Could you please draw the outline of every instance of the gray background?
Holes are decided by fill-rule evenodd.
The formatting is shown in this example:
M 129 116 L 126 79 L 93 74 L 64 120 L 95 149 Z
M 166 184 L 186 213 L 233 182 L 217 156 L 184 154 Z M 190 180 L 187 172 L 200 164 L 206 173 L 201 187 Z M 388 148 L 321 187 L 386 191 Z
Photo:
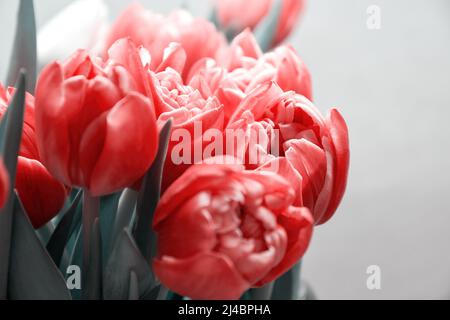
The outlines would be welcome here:
M 320 299 L 450 299 L 450 167 L 450 124 L 450 2 L 446 0 L 390 0 L 310 0 L 307 12 L 300 27 L 290 40 L 307 63 L 313 74 L 316 104 L 325 112 L 329 107 L 338 106 L 344 114 L 350 128 L 352 159 L 348 190 L 344 201 L 334 218 L 327 224 L 316 229 L 312 244 L 304 260 L 304 276 L 312 285 Z M 17 1 L 0 0 L 0 75 L 3 80 L 13 37 Z M 185 2 L 196 15 L 207 15 L 207 0 L 141 1 L 148 8 L 165 13 Z M 71 0 L 36 0 L 38 25 L 42 25 L 45 21 Z M 366 286 L 366 268 L 372 264 L 381 266 L 382 288 L 378 291 L 369 291 Z M 376 31 L 366 28 L 367 8 L 371 4 L 379 5 L 382 11 L 382 29 Z M 109 0 L 112 18 L 130 2 L 120 0 Z

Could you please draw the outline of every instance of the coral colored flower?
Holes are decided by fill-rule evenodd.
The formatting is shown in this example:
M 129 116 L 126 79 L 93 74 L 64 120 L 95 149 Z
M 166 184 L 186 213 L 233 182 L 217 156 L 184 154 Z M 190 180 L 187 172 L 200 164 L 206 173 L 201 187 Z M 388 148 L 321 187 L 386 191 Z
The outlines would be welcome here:
M 53 218 L 60 210 L 64 204 L 66 197 L 66 190 L 65 186 L 52 177 L 42 163 L 38 152 L 35 128 L 35 105 L 34 97 L 26 93 L 26 101 L 24 123 L 21 143 L 19 153 L 15 187 L 29 217 L 34 227 L 39 228 Z M 0 84 L 0 118 L 2 118 L 14 94 L 14 89 L 9 87 L 6 91 Z
M 258 151 L 262 153 L 261 162 L 251 163 L 250 168 L 265 166 L 269 162 L 274 160 L 273 153 L 274 140 L 271 132 L 276 129 L 279 134 L 276 141 L 276 155 L 287 159 L 291 167 L 298 173 L 297 177 L 301 177 L 302 187 L 297 199 L 310 209 L 314 217 L 316 224 L 322 224 L 331 218 L 342 199 L 346 187 L 349 165 L 349 146 L 348 131 L 345 121 L 336 109 L 332 109 L 326 119 L 322 116 L 318 109 L 306 98 L 293 92 L 283 92 L 275 82 L 268 82 L 253 90 L 240 104 L 230 119 L 227 127 L 235 129 L 241 128 L 250 134 L 254 128 L 264 133 L 264 144 L 260 144 Z M 289 173 L 284 176 L 295 185 L 296 176 Z
M 151 85 L 159 127 L 163 125 L 171 118 L 173 122 L 172 134 L 169 144 L 168 154 L 165 165 L 163 184 L 163 191 L 174 181 L 192 164 L 201 161 L 202 157 L 196 159 L 199 155 L 203 155 L 203 150 L 205 143 L 202 138 L 203 133 L 211 129 L 216 129 L 222 132 L 224 124 L 223 106 L 215 96 L 203 97 L 198 90 L 184 84 L 180 74 L 172 68 L 168 68 L 164 71 L 159 73 L 151 73 Z M 177 135 L 183 134 L 191 140 L 185 149 L 190 151 L 188 155 L 176 150 L 175 147 L 183 144 L 182 137 Z M 195 151 L 200 150 L 196 157 Z M 200 143 L 200 148 L 194 147 Z M 199 134 L 195 133 L 200 130 Z
M 263 171 L 256 172 L 244 171 L 242 165 L 232 164 L 198 164 L 193 166 L 167 190 L 160 202 L 154 218 L 154 228 L 158 235 L 158 257 L 154 261 L 153 266 L 155 273 L 162 283 L 175 292 L 196 299 L 237 299 L 249 288 L 263 285 L 274 280 L 292 267 L 303 255 L 309 243 L 312 233 L 312 218 L 307 208 L 290 206 L 294 200 L 294 192 L 285 179 L 274 173 Z
M 274 5 L 275 0 L 215 0 L 219 22 L 224 28 L 233 30 L 235 32 L 239 32 L 247 28 L 253 29 L 267 16 Z M 282 4 L 281 13 L 276 28 L 275 37 L 272 42 L 273 47 L 281 43 L 284 39 L 290 35 L 297 23 L 305 7 L 305 0 L 281 0 Z
M 221 33 L 217 31 L 214 25 L 208 21 L 201 18 L 194 18 L 189 12 L 181 10 L 176 11 L 167 16 L 160 15 L 144 9 L 140 4 L 136 3 L 129 6 L 114 23 L 107 37 L 106 45 L 109 46 L 117 40 L 124 37 L 129 37 L 138 45 L 143 45 L 150 53 L 151 57 L 150 66 L 152 70 L 156 70 L 163 60 L 164 49 L 168 47 L 170 43 L 175 42 L 181 44 L 187 54 L 185 70 L 182 74 L 187 75 L 189 68 L 197 61 L 205 57 L 214 57 L 218 48 L 224 45 L 225 39 Z
M 99 59 L 94 60 L 83 50 L 77 51 L 66 63 L 55 62 L 47 66 L 42 72 L 37 85 L 36 94 L 36 125 L 39 150 L 44 164 L 55 177 L 67 185 L 87 188 L 93 196 L 105 195 L 130 186 L 144 175 L 154 160 L 158 146 L 158 133 L 152 100 L 148 98 L 150 90 L 147 73 L 142 63 L 138 48 L 128 39 L 120 39 L 109 49 L 109 60 L 104 62 Z
M 235 38 L 230 46 L 222 49 L 218 55 L 217 60 L 206 58 L 199 61 L 192 67 L 187 81 L 189 85 L 199 90 L 204 97 L 217 96 L 224 106 L 226 119 L 228 119 L 246 95 L 257 87 L 269 81 L 274 81 L 285 91 L 294 91 L 312 100 L 312 86 L 310 73 L 305 64 L 291 46 L 280 46 L 273 51 L 263 55 L 252 33 L 247 30 L 243 32 Z
M 2 208 L 5 204 L 9 191 L 9 178 L 5 168 L 2 160 L 0 158 L 0 208 Z

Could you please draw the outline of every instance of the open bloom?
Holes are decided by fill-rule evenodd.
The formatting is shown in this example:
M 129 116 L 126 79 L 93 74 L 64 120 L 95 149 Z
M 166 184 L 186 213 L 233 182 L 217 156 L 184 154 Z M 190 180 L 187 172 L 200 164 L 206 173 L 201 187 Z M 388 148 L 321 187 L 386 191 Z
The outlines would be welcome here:
M 9 178 L 5 168 L 2 160 L 0 158 L 0 208 L 2 208 L 5 204 L 9 191 Z
M 187 75 L 189 68 L 198 60 L 205 57 L 214 57 L 218 48 L 222 46 L 225 42 L 223 35 L 217 31 L 214 25 L 205 19 L 199 18 L 194 18 L 189 12 L 182 10 L 175 11 L 167 16 L 154 13 L 144 9 L 140 4 L 136 3 L 129 6 L 117 19 L 109 31 L 106 42 L 107 47 L 120 38 L 129 37 L 138 45 L 144 46 L 151 54 L 150 69 L 155 70 L 160 65 L 163 59 L 164 49 L 168 47 L 170 43 L 175 42 L 181 44 L 187 54 L 185 69 L 182 75 Z
M 281 10 L 276 27 L 275 36 L 271 43 L 273 47 L 282 42 L 291 33 L 298 21 L 304 9 L 305 4 L 305 0 L 215 0 L 217 11 L 217 15 L 219 22 L 224 28 L 233 30 L 235 32 L 239 32 L 247 28 L 253 29 L 274 9 L 275 1 L 281 1 Z
M 38 228 L 48 222 L 57 214 L 64 204 L 66 197 L 66 189 L 64 185 L 53 178 L 41 162 L 41 159 L 38 152 L 35 128 L 35 113 L 34 98 L 31 94 L 26 94 L 26 101 L 23 131 L 18 160 L 17 173 L 15 180 L 15 187 L 29 217 L 34 227 Z M 6 91 L 0 84 L 0 119 L 3 117 L 14 94 L 14 88 L 8 88 Z M 0 190 L 4 190 L 5 182 L 5 178 L 2 167 L 0 170 Z M 0 191 L 0 198 L 2 198 L 2 191 Z
M 36 95 L 36 125 L 40 155 L 44 164 L 55 177 L 67 185 L 85 188 L 94 196 L 106 195 L 131 185 L 144 175 L 154 160 L 158 145 L 158 133 L 152 100 L 148 98 L 150 90 L 146 81 L 146 74 L 139 56 L 138 49 L 125 39 L 120 39 L 109 49 L 109 61 L 94 60 L 83 50 L 77 51 L 66 63 L 55 62 L 47 66 L 42 72 L 37 84 Z
M 241 129 L 249 135 L 257 129 L 259 133 L 263 133 L 263 143 L 259 142 L 258 157 L 256 163 L 250 163 L 251 167 L 264 166 L 274 159 L 274 150 L 276 157 L 285 157 L 298 175 L 289 174 L 283 175 L 294 185 L 300 176 L 302 184 L 301 192 L 297 196 L 305 206 L 309 208 L 313 214 L 316 224 L 322 224 L 331 218 L 342 199 L 346 187 L 349 164 L 349 147 L 348 130 L 344 119 L 336 109 L 332 109 L 326 118 L 322 116 L 318 109 L 306 98 L 294 92 L 285 92 L 275 83 L 270 81 L 265 84 L 254 89 L 240 104 L 227 124 L 227 128 Z M 273 135 L 275 129 L 278 133 L 277 137 Z
M 313 96 L 310 71 L 292 46 L 282 46 L 269 53 L 263 54 L 251 32 L 247 30 L 237 36 L 229 46 L 221 49 L 216 59 L 208 58 L 201 59 L 191 69 L 187 79 L 188 84 L 199 91 L 204 97 L 217 96 L 224 106 L 225 118 L 228 119 L 245 97 L 257 87 L 269 81 L 274 81 L 285 91 L 294 91 L 311 100 Z
M 163 196 L 157 209 L 154 220 L 154 228 L 158 235 L 158 256 L 153 265 L 155 273 L 162 283 L 175 292 L 196 299 L 238 299 L 249 287 L 260 286 L 276 279 L 296 263 L 303 255 L 309 243 L 312 232 L 312 219 L 307 208 L 291 206 L 294 200 L 294 192 L 286 180 L 273 172 L 259 171 L 244 171 L 242 166 L 237 164 L 196 164 L 188 169 L 185 174 L 172 185 Z

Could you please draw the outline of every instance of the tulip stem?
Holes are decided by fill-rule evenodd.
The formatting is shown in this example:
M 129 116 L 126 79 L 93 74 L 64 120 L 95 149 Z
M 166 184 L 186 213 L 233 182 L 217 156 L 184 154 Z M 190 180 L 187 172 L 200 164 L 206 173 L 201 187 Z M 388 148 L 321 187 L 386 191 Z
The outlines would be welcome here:
M 269 283 L 265 286 L 260 288 L 252 289 L 251 292 L 252 300 L 271 300 L 272 295 L 275 282 L 270 282 L 272 283 Z
M 90 286 L 88 279 L 89 279 L 88 274 L 90 263 L 91 252 L 92 244 L 93 227 L 96 220 L 99 219 L 100 207 L 100 198 L 94 197 L 90 194 L 88 190 L 84 190 L 83 195 L 83 213 L 82 217 L 83 243 L 83 282 L 83 293 L 88 293 Z M 86 295 L 83 296 L 86 298 Z

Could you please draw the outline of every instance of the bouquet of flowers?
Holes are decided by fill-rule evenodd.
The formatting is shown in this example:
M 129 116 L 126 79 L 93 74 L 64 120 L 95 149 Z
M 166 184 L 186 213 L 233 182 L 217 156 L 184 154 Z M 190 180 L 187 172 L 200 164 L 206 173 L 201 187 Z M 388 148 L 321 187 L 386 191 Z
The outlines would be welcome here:
M 311 239 L 314 227 L 328 221 L 334 214 L 344 194 L 349 166 L 349 143 L 347 126 L 339 111 L 334 108 L 324 117 L 313 103 L 311 75 L 294 48 L 282 43 L 295 26 L 304 9 L 304 0 L 214 0 L 210 19 L 196 18 L 185 10 L 177 10 L 166 16 L 148 11 L 138 4 L 132 4 L 111 24 L 107 24 L 107 8 L 101 0 L 77 0 L 36 33 L 33 1 L 21 0 L 14 49 L 6 85 L 0 87 L 0 299 L 241 299 L 298 299 L 299 265 Z

